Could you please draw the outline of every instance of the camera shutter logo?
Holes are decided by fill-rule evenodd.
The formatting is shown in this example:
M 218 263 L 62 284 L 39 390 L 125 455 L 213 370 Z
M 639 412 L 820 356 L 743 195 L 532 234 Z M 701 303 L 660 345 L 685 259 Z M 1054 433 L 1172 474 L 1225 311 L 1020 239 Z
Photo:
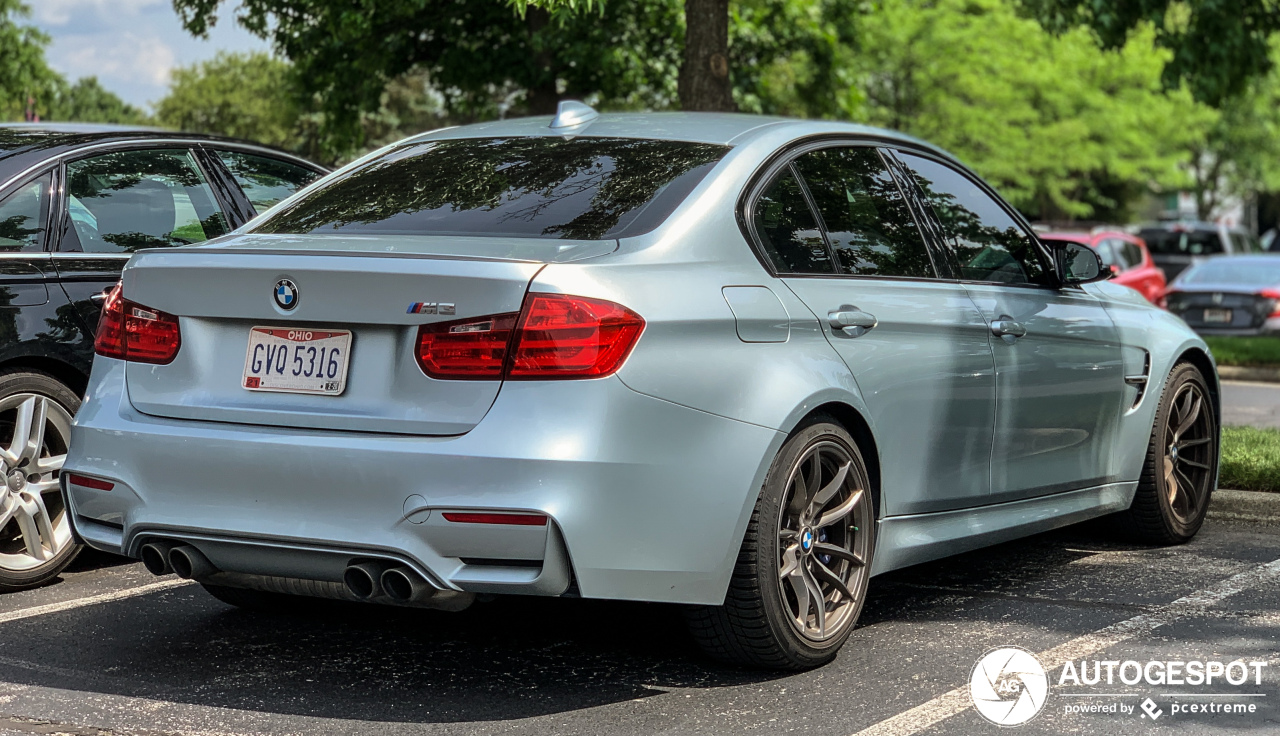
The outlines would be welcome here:
M 970 680 L 970 694 L 976 710 L 987 720 L 999 726 L 1016 726 L 1028 722 L 1042 710 L 1049 692 L 1049 678 L 1040 662 L 1029 651 L 1016 647 L 1003 647 L 988 651 L 974 666 Z
M 281 279 L 276 282 L 273 295 L 275 302 L 282 310 L 289 311 L 297 307 L 299 299 L 299 291 L 296 285 L 289 279 Z

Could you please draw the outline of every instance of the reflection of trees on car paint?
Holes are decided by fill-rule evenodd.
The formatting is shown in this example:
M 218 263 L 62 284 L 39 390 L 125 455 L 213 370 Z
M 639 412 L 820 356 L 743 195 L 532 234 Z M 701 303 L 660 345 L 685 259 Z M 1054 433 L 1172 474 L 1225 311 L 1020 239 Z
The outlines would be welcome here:
M 276 233 L 376 232 L 386 234 L 486 234 L 525 237 L 551 236 L 573 239 L 592 239 L 640 234 L 658 223 L 727 151 L 723 146 L 673 141 L 596 138 L 570 140 L 540 137 L 532 138 L 452 140 L 427 142 L 402 148 L 308 196 L 259 227 L 259 232 Z

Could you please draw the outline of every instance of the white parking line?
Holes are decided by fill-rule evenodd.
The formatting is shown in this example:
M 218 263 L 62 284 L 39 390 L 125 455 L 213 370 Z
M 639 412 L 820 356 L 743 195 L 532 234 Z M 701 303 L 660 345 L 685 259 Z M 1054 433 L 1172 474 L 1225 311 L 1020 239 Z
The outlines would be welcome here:
M 1103 628 L 1036 654 L 1048 671 L 1068 661 L 1080 659 L 1101 651 L 1121 642 L 1145 635 L 1160 627 L 1181 619 L 1204 614 L 1209 607 L 1233 595 L 1280 577 L 1280 559 L 1240 573 L 1204 590 L 1195 592 L 1148 612 Z M 912 736 L 970 708 L 972 704 L 967 685 L 952 690 L 922 704 L 884 720 L 858 732 L 853 736 Z
M 117 591 L 62 602 L 36 606 L 0 614 L 0 624 L 23 619 L 104 603 L 125 599 L 167 589 L 193 584 L 194 581 L 175 578 Z

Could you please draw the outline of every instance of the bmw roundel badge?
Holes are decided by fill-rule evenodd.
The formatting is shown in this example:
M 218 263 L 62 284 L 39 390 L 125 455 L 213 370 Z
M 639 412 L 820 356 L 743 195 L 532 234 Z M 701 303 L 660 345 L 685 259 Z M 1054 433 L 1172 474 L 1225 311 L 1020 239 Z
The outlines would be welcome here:
M 274 299 L 277 306 L 284 310 L 289 311 L 295 309 L 299 301 L 299 291 L 296 285 L 290 279 L 280 279 L 276 284 L 274 290 Z

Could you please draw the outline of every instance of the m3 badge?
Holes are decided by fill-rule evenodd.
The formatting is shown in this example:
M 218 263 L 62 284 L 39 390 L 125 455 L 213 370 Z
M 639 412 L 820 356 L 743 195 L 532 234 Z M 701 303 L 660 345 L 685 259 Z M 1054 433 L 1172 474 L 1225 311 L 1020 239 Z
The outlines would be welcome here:
M 456 311 L 454 303 L 422 302 L 415 302 L 410 305 L 407 311 L 408 314 L 429 314 L 454 315 Z

